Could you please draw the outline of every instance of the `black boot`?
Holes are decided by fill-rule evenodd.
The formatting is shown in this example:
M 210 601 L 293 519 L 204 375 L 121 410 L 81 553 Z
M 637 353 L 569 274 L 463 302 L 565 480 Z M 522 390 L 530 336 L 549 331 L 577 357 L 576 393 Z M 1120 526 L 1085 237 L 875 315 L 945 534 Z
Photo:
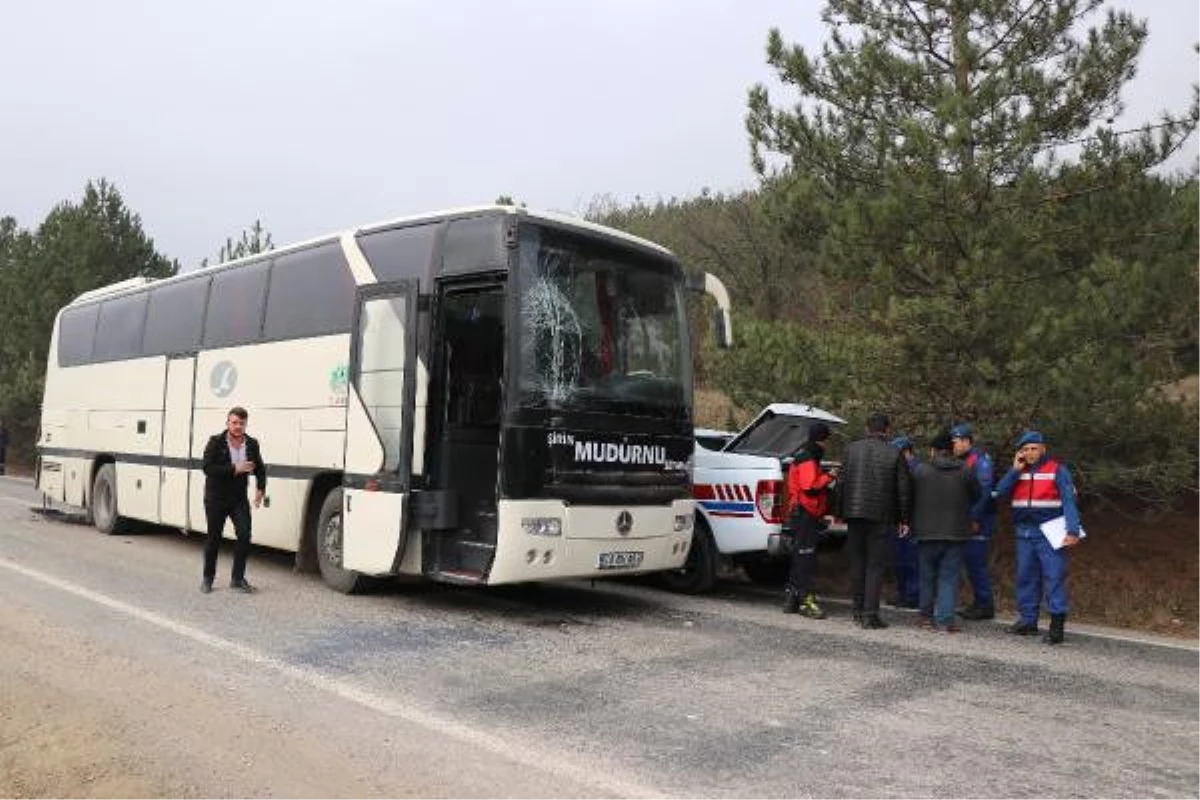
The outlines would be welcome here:
M 790 589 L 785 589 L 785 600 L 782 609 L 784 613 L 791 614 L 798 613 L 801 602 L 801 597 Z
M 994 619 L 994 608 L 983 606 L 973 605 L 964 609 L 958 613 L 963 618 L 969 620 L 989 620 Z
M 1009 633 L 1017 635 L 1035 635 L 1039 632 L 1038 627 L 1036 622 L 1032 623 L 1028 623 L 1018 620 L 1007 629 Z
M 1042 638 L 1045 643 L 1053 645 L 1062 643 L 1065 638 L 1065 628 L 1066 614 L 1052 614 L 1048 633 Z

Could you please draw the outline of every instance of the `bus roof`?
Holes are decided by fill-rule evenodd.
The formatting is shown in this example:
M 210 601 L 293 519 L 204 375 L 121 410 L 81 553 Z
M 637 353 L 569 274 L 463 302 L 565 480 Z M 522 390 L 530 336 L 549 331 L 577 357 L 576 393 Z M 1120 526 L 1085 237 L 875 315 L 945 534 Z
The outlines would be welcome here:
M 555 212 L 534 211 L 521 207 L 502 205 L 479 205 L 394 218 L 320 236 L 271 250 L 271 255 L 281 255 L 338 240 L 347 233 L 353 236 L 406 225 L 492 214 L 505 214 L 522 216 L 621 240 L 636 246 L 656 251 L 673 258 L 674 254 L 666 248 L 646 239 L 576 217 Z M 136 290 L 151 284 L 157 284 L 194 277 L 200 274 L 222 270 L 229 267 L 261 258 L 264 253 L 256 253 L 235 260 L 212 264 L 158 280 L 141 277 L 132 278 L 84 292 L 72 299 L 69 305 Z

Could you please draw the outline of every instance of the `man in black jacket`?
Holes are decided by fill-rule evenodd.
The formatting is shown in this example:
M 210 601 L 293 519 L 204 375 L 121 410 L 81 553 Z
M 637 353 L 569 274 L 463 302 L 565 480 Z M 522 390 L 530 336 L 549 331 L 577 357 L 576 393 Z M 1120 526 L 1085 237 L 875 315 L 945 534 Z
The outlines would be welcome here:
M 244 575 L 251 542 L 251 516 L 248 495 L 248 474 L 254 473 L 256 485 L 254 504 L 256 508 L 261 506 L 266 485 L 266 471 L 257 440 L 244 433 L 248 414 L 244 408 L 234 407 L 227 413 L 226 431 L 210 437 L 203 455 L 203 469 L 206 477 L 204 499 L 207 522 L 207 536 L 201 592 L 211 593 L 220 544 L 226 519 L 232 520 L 237 535 L 230 587 L 247 594 L 256 590 L 246 581 Z
M 955 622 L 955 607 L 964 545 L 972 536 L 971 511 L 981 494 L 979 484 L 971 470 L 952 454 L 953 444 L 949 434 L 941 434 L 931 442 L 929 461 L 918 464 L 912 472 L 914 499 L 910 534 L 917 540 L 919 555 L 921 625 L 930 625 L 936 632 L 957 633 L 959 629 Z
M 890 420 L 885 414 L 875 413 L 867 420 L 866 436 L 850 444 L 845 451 L 841 475 L 840 515 L 848 524 L 847 546 L 850 565 L 854 620 L 869 630 L 888 627 L 879 615 L 880 593 L 890 550 L 892 533 L 898 523 L 902 533 L 906 533 L 911 501 L 911 480 L 909 470 L 901 453 L 886 440 Z

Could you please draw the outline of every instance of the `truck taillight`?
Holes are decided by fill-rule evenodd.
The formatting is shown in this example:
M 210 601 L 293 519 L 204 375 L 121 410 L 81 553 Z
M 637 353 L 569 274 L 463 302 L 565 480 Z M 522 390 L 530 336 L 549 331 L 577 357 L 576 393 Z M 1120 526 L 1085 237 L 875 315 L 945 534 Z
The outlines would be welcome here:
M 780 480 L 760 480 L 757 484 L 755 497 L 757 510 L 765 522 L 772 523 L 782 523 L 782 518 L 784 482 Z

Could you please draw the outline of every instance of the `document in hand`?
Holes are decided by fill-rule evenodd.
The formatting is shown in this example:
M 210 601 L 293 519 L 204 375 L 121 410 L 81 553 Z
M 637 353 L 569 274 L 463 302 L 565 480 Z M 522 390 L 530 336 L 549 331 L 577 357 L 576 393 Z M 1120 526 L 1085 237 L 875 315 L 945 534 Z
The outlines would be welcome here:
M 1041 531 L 1055 550 L 1062 548 L 1067 531 L 1066 529 L 1065 516 L 1059 516 L 1040 525 Z M 1081 524 L 1078 534 L 1080 539 L 1086 538 L 1086 533 Z

